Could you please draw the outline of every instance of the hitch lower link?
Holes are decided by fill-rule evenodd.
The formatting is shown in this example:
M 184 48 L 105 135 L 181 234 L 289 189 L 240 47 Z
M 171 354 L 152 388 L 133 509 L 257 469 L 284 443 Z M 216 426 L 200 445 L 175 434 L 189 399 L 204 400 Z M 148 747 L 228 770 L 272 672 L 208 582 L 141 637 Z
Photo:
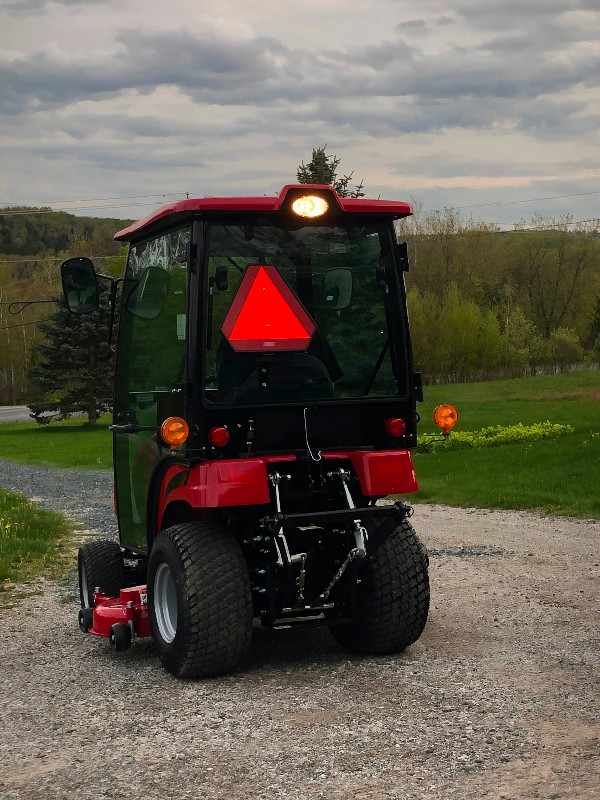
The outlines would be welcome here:
M 274 542 L 277 553 L 277 562 L 279 566 L 299 564 L 299 574 L 297 579 L 298 597 L 299 606 L 304 602 L 305 568 L 307 553 L 290 554 L 287 540 L 283 531 L 284 521 L 292 519 L 295 515 L 282 515 L 279 487 L 282 481 L 287 481 L 291 479 L 291 475 L 282 475 L 276 472 L 269 476 L 275 492 L 276 518 L 270 522 L 274 523 Z M 353 518 L 353 532 L 355 540 L 355 547 L 351 548 L 346 557 L 327 586 L 319 595 L 319 603 L 324 603 L 351 563 L 357 559 L 364 559 L 367 554 L 367 531 L 360 518 Z M 347 484 L 350 477 L 350 471 L 341 468 L 327 473 L 327 477 L 331 479 L 340 478 L 348 507 L 343 516 L 356 508 Z M 307 517 L 313 516 L 307 513 Z M 319 516 L 318 512 L 315 517 Z
M 94 592 L 94 608 L 88 607 L 80 609 L 78 619 L 80 629 L 85 633 L 90 633 L 97 636 L 108 637 L 111 646 L 118 652 L 129 649 L 134 638 L 150 637 L 151 633 L 149 624 L 147 606 L 147 589 L 146 585 L 141 585 L 120 590 L 120 597 L 110 597 L 103 594 L 98 587 Z
M 354 518 L 353 523 L 354 527 L 353 531 L 355 539 L 356 546 L 350 550 L 346 558 L 337 571 L 329 584 L 320 596 L 323 600 L 327 599 L 332 589 L 338 582 L 350 564 L 357 559 L 364 559 L 367 554 L 367 544 L 368 534 L 360 519 Z M 347 484 L 350 478 L 350 472 L 345 469 L 341 468 L 327 473 L 327 477 L 331 479 L 339 477 L 342 483 L 342 487 L 348 504 L 348 509 L 355 509 L 356 507 Z

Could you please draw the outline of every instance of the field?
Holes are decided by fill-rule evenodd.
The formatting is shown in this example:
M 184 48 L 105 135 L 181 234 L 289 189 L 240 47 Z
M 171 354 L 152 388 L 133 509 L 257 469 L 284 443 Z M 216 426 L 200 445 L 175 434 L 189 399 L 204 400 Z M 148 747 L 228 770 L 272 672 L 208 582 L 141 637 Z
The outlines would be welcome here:
M 459 506 L 535 510 L 551 514 L 599 518 L 600 514 L 600 495 L 598 488 L 600 457 L 600 371 L 582 371 L 550 376 L 540 376 L 502 381 L 430 387 L 426 387 L 426 401 L 420 409 L 423 422 L 420 427 L 420 433 L 435 431 L 435 426 L 430 422 L 433 409 L 438 403 L 452 403 L 459 411 L 457 430 L 477 430 L 492 425 L 527 425 L 547 421 L 573 426 L 574 432 L 556 439 L 540 442 L 522 442 L 494 448 L 413 456 L 421 491 L 411 498 L 411 502 L 441 503 Z

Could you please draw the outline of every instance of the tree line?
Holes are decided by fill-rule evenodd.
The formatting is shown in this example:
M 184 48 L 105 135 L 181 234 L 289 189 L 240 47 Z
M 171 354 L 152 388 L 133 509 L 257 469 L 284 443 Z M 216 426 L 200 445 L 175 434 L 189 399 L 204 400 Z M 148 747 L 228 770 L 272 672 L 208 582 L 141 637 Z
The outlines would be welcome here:
M 426 384 L 512 377 L 600 361 L 600 234 L 597 223 L 576 223 L 568 217 L 555 219 L 536 216 L 506 231 L 450 208 L 424 214 L 417 205 L 413 216 L 397 223 L 397 238 L 408 243 L 411 266 L 406 279 L 415 364 Z M 117 277 L 124 273 L 126 249 L 113 241 L 113 233 L 128 221 L 82 217 L 43 209 L 0 209 L 0 405 L 28 403 L 42 416 L 44 409 L 70 414 L 79 401 L 83 373 L 98 398 L 98 412 L 111 402 L 110 352 L 105 346 L 106 320 L 100 313 L 76 324 L 63 310 L 58 266 L 66 257 L 91 256 L 100 271 Z M 338 179 L 339 157 L 326 154 L 325 147 L 313 149 L 311 162 L 297 167 L 298 182 L 332 184 L 341 196 L 364 196 L 362 180 L 352 188 L 353 172 Z M 94 371 L 102 363 L 102 379 L 94 381 Z M 52 372 L 62 373 L 58 383 Z
M 464 381 L 518 376 L 600 360 L 600 235 L 597 223 L 575 223 L 568 217 L 554 219 L 537 216 L 507 231 L 460 214 L 454 208 L 423 215 L 418 213 L 398 224 L 399 237 L 407 241 L 411 258 L 411 268 L 406 278 L 409 308 L 416 363 L 427 383 Z

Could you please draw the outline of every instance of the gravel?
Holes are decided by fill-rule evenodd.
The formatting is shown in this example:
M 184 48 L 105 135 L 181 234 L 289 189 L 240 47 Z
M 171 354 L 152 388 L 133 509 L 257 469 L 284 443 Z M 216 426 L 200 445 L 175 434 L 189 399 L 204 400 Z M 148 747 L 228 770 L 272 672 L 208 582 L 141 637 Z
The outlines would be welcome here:
M 79 633 L 72 593 L 62 585 L 38 580 L 37 593 L 11 607 L 0 607 L 0 697 L 4 710 L 0 720 L 0 795 L 3 800 L 160 798 L 348 800 L 544 799 L 598 800 L 600 783 L 599 642 L 599 522 L 546 517 L 530 514 L 417 505 L 412 522 L 431 553 L 432 609 L 423 637 L 402 655 L 361 659 L 342 652 L 324 628 L 271 630 L 255 628 L 250 654 L 238 672 L 217 679 L 189 682 L 176 680 L 161 669 L 149 641 L 139 641 L 125 654 L 114 654 L 106 641 Z M 30 495 L 46 506 L 88 521 L 88 527 L 103 535 L 114 535 L 110 474 L 51 471 L 0 463 L 0 485 Z
M 0 461 L 0 486 L 8 490 L 28 496 L 45 508 L 61 513 L 84 524 L 86 528 L 101 537 L 118 539 L 118 528 L 114 514 L 112 497 L 113 477 L 111 472 L 97 471 L 59 470 L 32 466 L 16 463 Z

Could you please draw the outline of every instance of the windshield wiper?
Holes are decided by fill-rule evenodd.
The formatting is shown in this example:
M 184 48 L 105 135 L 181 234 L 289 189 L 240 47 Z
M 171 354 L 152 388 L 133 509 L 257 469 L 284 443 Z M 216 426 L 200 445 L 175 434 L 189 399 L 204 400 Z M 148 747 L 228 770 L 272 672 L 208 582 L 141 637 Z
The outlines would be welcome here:
M 363 393 L 364 397 L 368 395 L 371 389 L 388 350 L 390 341 L 388 336 L 370 377 L 366 387 Z

